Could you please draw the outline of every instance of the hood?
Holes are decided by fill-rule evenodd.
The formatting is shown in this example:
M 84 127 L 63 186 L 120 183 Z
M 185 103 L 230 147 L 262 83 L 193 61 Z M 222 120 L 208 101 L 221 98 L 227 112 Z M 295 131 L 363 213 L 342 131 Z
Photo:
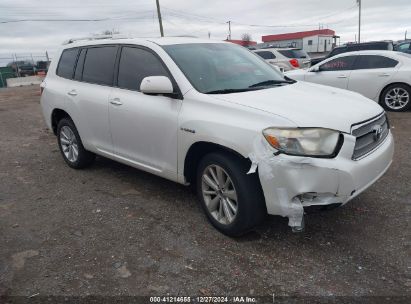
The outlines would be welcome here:
M 301 82 L 297 82 L 293 84 L 261 90 L 238 93 L 219 95 L 208 95 L 215 98 L 240 105 L 249 107 L 267 112 L 284 117 L 292 121 L 299 127 L 316 127 L 327 128 L 350 133 L 352 125 L 372 118 L 382 113 L 383 109 L 375 102 L 359 94 L 336 88 L 311 83 Z

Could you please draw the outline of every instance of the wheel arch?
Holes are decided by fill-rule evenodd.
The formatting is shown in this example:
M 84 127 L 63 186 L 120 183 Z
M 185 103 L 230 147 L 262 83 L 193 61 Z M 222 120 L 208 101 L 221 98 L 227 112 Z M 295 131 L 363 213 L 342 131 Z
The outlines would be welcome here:
M 203 141 L 199 141 L 192 144 L 188 150 L 185 157 L 184 162 L 184 170 L 183 174 L 186 182 L 190 183 L 194 183 L 196 174 L 197 168 L 202 158 L 206 155 L 213 152 L 221 152 L 225 153 L 230 154 L 244 161 L 249 163 L 251 167 L 251 160 L 245 157 L 240 153 L 229 147 L 219 144 L 213 142 Z
M 51 114 L 51 122 L 52 130 L 55 135 L 57 135 L 57 127 L 60 120 L 66 117 L 70 119 L 72 119 L 70 115 L 64 110 L 58 108 L 54 108 Z

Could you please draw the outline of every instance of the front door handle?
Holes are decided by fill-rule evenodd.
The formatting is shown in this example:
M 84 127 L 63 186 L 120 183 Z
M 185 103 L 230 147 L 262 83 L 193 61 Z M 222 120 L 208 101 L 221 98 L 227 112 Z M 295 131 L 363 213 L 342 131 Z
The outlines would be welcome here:
M 69 91 L 67 94 L 71 96 L 76 96 L 77 94 L 76 90 L 72 89 L 74 90 Z
M 123 104 L 120 100 L 119 98 L 115 98 L 111 100 L 110 99 L 110 103 L 114 105 L 119 106 Z
M 348 77 L 345 75 L 340 75 L 336 78 L 342 79 L 346 79 Z

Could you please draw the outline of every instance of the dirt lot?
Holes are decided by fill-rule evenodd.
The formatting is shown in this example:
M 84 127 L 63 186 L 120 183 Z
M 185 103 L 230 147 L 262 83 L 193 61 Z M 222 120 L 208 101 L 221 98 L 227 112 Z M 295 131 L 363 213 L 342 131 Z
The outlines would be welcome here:
M 387 174 L 368 190 L 344 207 L 328 212 L 306 216 L 306 232 L 294 235 L 287 225 L 287 220 L 280 217 L 271 217 L 256 231 L 238 239 L 231 239 L 219 233 L 208 223 L 192 193 L 187 188 L 100 157 L 90 169 L 78 171 L 69 168 L 60 156 L 54 135 L 45 128 L 39 105 L 39 88 L 33 87 L 0 90 L 0 296 L 87 295 L 255 295 L 342 296 L 411 296 L 410 257 L 411 148 L 411 113 L 389 113 L 396 142 L 395 160 Z

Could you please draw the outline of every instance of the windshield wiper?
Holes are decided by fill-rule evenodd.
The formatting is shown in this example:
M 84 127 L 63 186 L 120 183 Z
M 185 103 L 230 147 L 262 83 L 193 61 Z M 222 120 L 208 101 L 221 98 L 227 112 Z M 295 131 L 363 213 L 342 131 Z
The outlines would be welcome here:
M 207 94 L 226 94 L 242 92 L 257 90 L 255 89 L 257 88 L 251 87 L 247 88 L 235 89 L 225 89 L 217 90 L 206 92 L 204 93 Z
M 267 80 L 265 81 L 264 81 L 254 84 L 248 87 L 251 88 L 266 86 L 275 85 L 290 84 L 295 82 L 288 80 Z

